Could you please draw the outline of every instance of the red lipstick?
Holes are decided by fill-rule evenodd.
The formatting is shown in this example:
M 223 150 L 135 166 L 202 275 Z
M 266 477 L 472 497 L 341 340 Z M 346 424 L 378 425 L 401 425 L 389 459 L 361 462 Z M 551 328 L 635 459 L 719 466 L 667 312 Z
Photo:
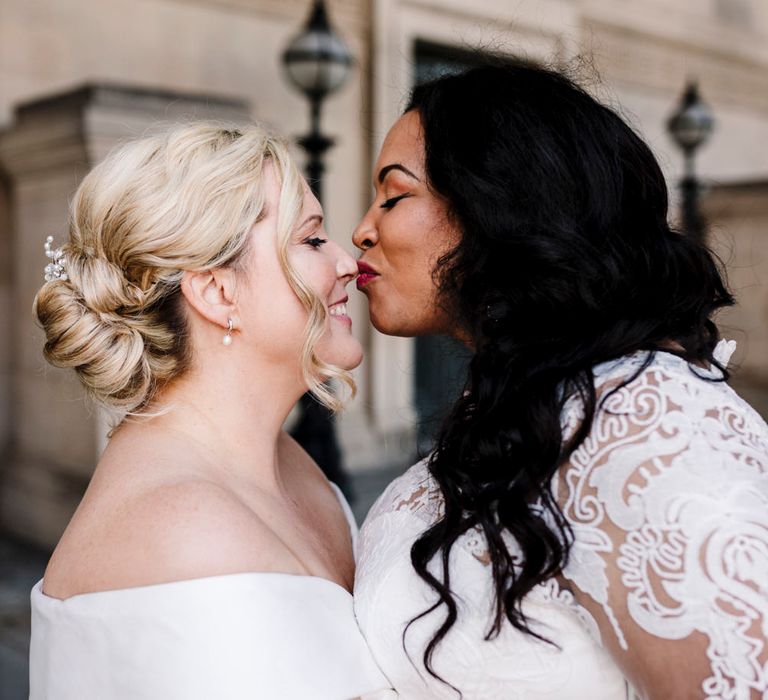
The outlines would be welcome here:
M 358 289 L 361 289 L 373 280 L 374 278 L 379 276 L 379 274 L 373 267 L 362 261 L 358 261 L 358 270 L 359 274 L 356 281 L 356 285 Z

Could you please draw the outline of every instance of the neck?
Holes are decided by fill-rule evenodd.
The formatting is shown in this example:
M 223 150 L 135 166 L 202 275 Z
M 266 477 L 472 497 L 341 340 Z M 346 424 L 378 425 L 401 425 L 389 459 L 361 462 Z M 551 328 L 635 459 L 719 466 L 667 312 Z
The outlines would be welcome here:
M 150 420 L 149 424 L 162 431 L 171 431 L 181 435 L 189 446 L 199 452 L 214 471 L 258 482 L 264 488 L 281 488 L 281 479 L 277 448 L 283 425 L 290 411 L 305 389 L 294 371 L 273 363 L 260 363 L 252 358 L 237 357 L 237 353 L 230 353 L 203 367 L 193 369 L 164 389 L 156 401 L 154 410 L 167 412 Z

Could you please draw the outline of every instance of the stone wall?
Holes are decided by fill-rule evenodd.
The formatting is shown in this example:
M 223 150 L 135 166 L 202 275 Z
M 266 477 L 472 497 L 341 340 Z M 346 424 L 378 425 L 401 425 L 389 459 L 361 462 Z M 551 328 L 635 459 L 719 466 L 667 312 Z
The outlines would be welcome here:
M 709 221 L 709 239 L 713 248 L 726 266 L 729 284 L 737 300 L 736 306 L 722 311 L 716 320 L 724 337 L 737 340 L 738 347 L 733 359 L 733 385 L 768 421 L 768 179 L 714 186 L 704 198 L 703 209 Z
M 53 547 L 75 509 L 103 447 L 104 419 L 86 399 L 73 371 L 50 368 L 42 358 L 43 336 L 31 317 L 32 300 L 43 281 L 44 256 L 43 243 L 49 233 L 61 242 L 66 233 L 69 200 L 83 175 L 118 142 L 157 123 L 160 119 L 209 118 L 238 123 L 250 119 L 246 102 L 164 91 L 153 91 L 96 84 L 21 106 L 16 113 L 12 127 L 0 137 L 0 160 L 7 175 L 9 197 L 13 203 L 10 227 L 12 234 L 9 264 L 13 288 L 5 317 L 11 341 L 4 363 L 11 377 L 4 396 L 12 398 L 12 410 L 6 425 L 11 438 L 0 476 L 0 528 L 44 547 Z

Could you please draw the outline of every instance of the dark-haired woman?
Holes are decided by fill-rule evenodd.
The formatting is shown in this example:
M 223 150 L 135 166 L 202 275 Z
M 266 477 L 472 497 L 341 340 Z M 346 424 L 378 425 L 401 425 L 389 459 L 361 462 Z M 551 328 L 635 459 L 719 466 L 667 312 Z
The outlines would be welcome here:
M 403 699 L 432 698 L 618 699 L 636 693 L 644 698 L 768 698 L 768 426 L 725 382 L 731 345 L 720 339 L 711 315 L 733 301 L 708 250 L 668 228 L 666 184 L 656 161 L 644 142 L 615 114 L 560 74 L 527 65 L 477 68 L 415 89 L 409 108 L 388 134 L 374 172 L 376 198 L 353 236 L 361 255 L 358 285 L 368 297 L 375 328 L 390 335 L 449 334 L 466 342 L 473 352 L 465 390 L 442 427 L 433 453 L 390 486 L 370 513 L 361 535 L 355 595 L 358 620 L 379 664 Z

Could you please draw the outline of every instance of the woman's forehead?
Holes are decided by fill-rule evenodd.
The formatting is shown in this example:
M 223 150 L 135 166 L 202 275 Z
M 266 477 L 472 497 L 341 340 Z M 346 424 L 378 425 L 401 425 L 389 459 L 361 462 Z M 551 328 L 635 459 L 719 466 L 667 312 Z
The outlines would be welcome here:
M 416 110 L 411 110 L 399 118 L 391 128 L 386 137 L 382 146 L 377 166 L 377 171 L 391 162 L 397 162 L 407 166 L 412 170 L 417 167 L 420 172 L 422 167 L 424 150 L 423 137 L 423 132 L 419 115 Z

